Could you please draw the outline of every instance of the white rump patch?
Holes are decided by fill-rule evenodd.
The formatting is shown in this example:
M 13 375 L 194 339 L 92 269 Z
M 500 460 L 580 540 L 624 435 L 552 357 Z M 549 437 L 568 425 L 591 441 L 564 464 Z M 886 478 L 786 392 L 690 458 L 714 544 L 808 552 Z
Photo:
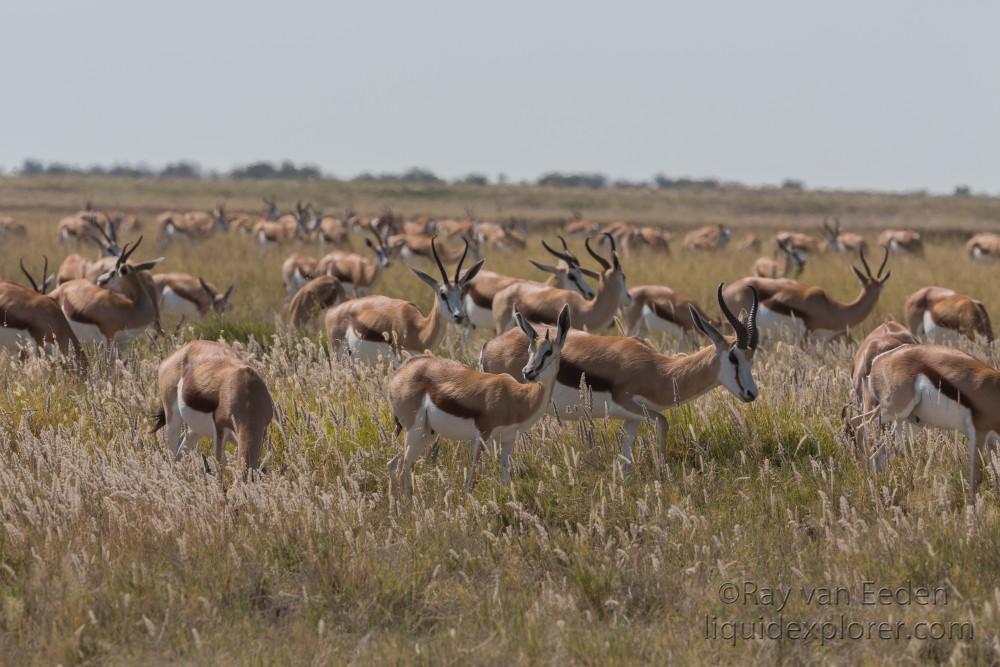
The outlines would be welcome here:
M 189 300 L 179 295 L 168 286 L 163 289 L 161 296 L 161 312 L 166 314 L 194 318 L 200 317 L 200 312 L 196 304 Z
M 210 439 L 214 446 L 216 438 L 216 428 L 214 417 L 211 413 L 202 412 L 195 410 L 186 404 L 183 399 L 183 388 L 184 382 L 182 378 L 177 387 L 177 405 L 181 417 L 195 438 L 205 437 Z

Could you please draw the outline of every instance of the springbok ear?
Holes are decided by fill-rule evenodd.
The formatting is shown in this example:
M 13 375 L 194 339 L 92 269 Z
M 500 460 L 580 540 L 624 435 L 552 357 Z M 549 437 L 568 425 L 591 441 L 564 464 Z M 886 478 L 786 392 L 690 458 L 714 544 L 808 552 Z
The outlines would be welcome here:
M 222 297 L 222 301 L 227 302 L 231 296 L 235 287 L 235 283 L 231 283 L 226 290 Z
M 213 300 L 216 296 L 215 290 L 212 290 L 205 280 L 199 275 L 198 280 L 200 285 L 203 291 L 207 293 Z
M 518 326 L 525 334 L 528 337 L 529 343 L 534 341 L 537 339 L 538 335 L 535 329 L 527 322 L 519 311 L 515 305 L 512 314 L 512 318 Z
M 411 271 L 419 278 L 434 290 L 436 291 L 439 287 L 439 283 L 430 275 L 416 268 L 410 267 Z
M 153 269 L 165 259 L 164 257 L 160 257 L 153 260 L 143 262 L 133 265 L 133 268 L 138 271 L 149 271 Z
M 564 305 L 559 314 L 557 322 L 558 331 L 557 332 L 557 343 L 560 347 L 564 344 L 571 326 L 570 310 L 568 305 Z
M 695 326 L 699 331 L 713 342 L 716 346 L 725 346 L 726 340 L 719 331 L 712 325 L 702 319 L 697 310 L 689 305 L 689 311 Z
M 532 259 L 527 260 L 536 268 L 544 272 L 555 274 L 560 273 L 560 270 L 556 267 L 552 265 L 547 265 Z
M 471 282 L 481 270 L 485 262 L 485 259 L 481 259 L 469 269 L 465 273 L 461 279 L 463 285 Z

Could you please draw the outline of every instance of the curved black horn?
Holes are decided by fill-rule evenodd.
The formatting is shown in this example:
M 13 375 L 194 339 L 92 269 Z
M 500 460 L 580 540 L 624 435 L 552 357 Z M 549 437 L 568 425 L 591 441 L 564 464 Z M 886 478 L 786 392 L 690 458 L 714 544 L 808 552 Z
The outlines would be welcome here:
M 877 273 L 875 277 L 878 279 L 882 277 L 882 273 L 887 263 L 889 256 L 889 248 L 885 246 L 884 251 L 884 256 Z
M 568 252 L 561 252 L 557 251 L 547 244 L 544 238 L 541 242 L 546 251 L 556 257 L 565 261 L 571 265 L 579 263 L 577 259 Z
M 440 271 L 445 285 L 449 285 L 449 278 L 446 270 L 438 254 L 436 247 L 436 237 L 432 237 L 431 241 L 432 253 Z
M 570 249 L 566 241 L 562 235 L 557 236 L 563 246 L 563 250 L 565 254 L 573 258 L 573 259 L 578 265 L 580 262 L 576 255 Z
M 746 327 L 748 331 L 748 344 L 750 349 L 756 349 L 759 341 L 759 333 L 756 324 L 759 302 L 759 295 L 757 289 L 753 286 L 749 286 L 752 293 L 752 301 L 751 308 L 746 321 Z
M 737 338 L 737 346 L 746 350 L 749 341 L 747 328 L 732 312 L 729 308 L 724 299 L 723 294 L 724 283 L 719 283 L 717 294 L 720 309 L 735 331 Z
M 469 250 L 469 243 L 467 239 L 464 239 L 464 247 L 463 252 L 460 258 L 455 271 L 454 278 L 454 282 L 456 285 L 459 283 L 462 266 L 465 260 Z
M 873 278 L 873 276 L 870 267 L 867 262 L 865 252 L 865 246 L 862 245 L 860 249 L 860 259 L 868 278 Z
M 119 263 L 122 263 L 128 260 L 129 258 L 139 246 L 143 240 L 143 236 L 140 236 L 136 242 L 129 247 L 127 243 L 126 246 L 123 250 L 119 258 Z
M 590 237 L 585 238 L 585 246 L 588 252 L 601 266 L 605 270 L 611 269 L 611 264 L 604 258 L 598 254 L 594 251 L 590 244 Z
M 27 278 L 31 285 L 34 290 L 39 293 L 44 293 L 39 287 L 31 275 L 26 268 L 24 264 L 23 258 L 19 258 L 19 262 L 21 270 Z M 44 272 L 43 274 L 43 281 L 44 279 Z

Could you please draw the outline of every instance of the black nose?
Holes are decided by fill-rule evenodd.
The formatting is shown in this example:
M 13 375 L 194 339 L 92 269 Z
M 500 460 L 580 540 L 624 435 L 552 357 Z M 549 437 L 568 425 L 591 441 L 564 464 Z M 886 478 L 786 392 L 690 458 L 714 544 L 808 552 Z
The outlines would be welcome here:
M 745 397 L 746 402 L 752 402 L 756 399 L 757 395 L 755 392 L 751 391 L 747 391 L 746 394 L 746 399 Z

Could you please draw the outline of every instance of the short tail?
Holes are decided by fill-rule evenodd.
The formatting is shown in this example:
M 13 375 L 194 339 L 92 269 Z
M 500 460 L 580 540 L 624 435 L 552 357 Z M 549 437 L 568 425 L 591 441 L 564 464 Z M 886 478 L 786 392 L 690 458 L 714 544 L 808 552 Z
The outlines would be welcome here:
M 395 437 L 398 437 L 401 432 L 403 431 L 403 427 L 399 419 L 394 417 L 395 425 Z
M 150 434 L 156 433 L 158 431 L 166 425 L 166 419 L 165 410 L 161 407 L 153 416 L 154 424 Z

